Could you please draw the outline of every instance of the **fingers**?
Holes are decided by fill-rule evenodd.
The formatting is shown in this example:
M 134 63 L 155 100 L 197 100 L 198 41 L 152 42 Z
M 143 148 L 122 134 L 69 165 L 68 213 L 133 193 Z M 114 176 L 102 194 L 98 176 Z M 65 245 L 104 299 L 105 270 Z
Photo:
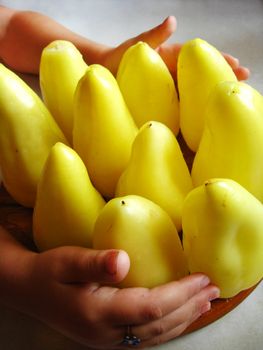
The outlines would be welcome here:
M 182 44 L 181 44 L 175 43 L 177 44 L 171 44 L 169 45 L 165 44 L 161 45 L 156 49 L 159 54 L 165 63 L 173 77 L 176 81 L 176 79 L 177 61 L 180 50 L 182 46 Z
M 209 279 L 205 276 L 201 274 L 194 274 L 178 281 L 169 283 L 150 290 L 143 288 L 131 288 L 119 290 L 111 296 L 112 298 L 105 310 L 113 322 L 117 325 L 129 324 L 136 325 L 143 324 L 157 320 L 179 308 L 210 283 Z M 130 303 L 126 303 L 128 299 Z M 118 310 L 122 310 L 121 314 Z M 114 307 L 115 304 L 119 307 Z
M 116 75 L 119 63 L 125 51 L 131 46 L 136 44 L 137 42 L 142 41 L 148 43 L 152 48 L 156 48 L 166 41 L 172 34 L 176 29 L 176 18 L 173 16 L 168 16 L 162 23 L 155 27 L 133 38 L 129 39 L 121 44 L 115 48 L 109 50 L 103 59 L 101 63 L 105 66 L 115 75 Z
M 231 67 L 233 69 L 235 69 L 239 67 L 239 60 L 231 55 L 227 53 L 223 52 L 222 53 L 223 56 L 227 62 Z
M 177 61 L 180 50 L 182 48 L 182 44 L 164 44 L 158 47 L 157 46 L 157 51 L 160 55 L 167 66 L 172 75 L 175 81 L 176 79 L 177 81 Z M 241 66 L 240 65 L 239 60 L 231 55 L 226 53 L 222 53 L 222 54 L 227 62 L 233 70 L 238 80 L 246 80 L 250 77 L 250 72 L 248 68 Z
M 164 315 L 169 313 L 176 308 L 178 308 L 183 305 L 194 296 L 210 284 L 210 280 L 207 276 L 197 273 L 199 274 L 193 274 L 173 283 L 164 285 L 153 289 L 153 298 L 158 298 L 163 304 L 162 310 Z M 166 297 L 162 296 L 166 293 Z
M 177 282 L 170 283 L 150 290 L 135 288 L 126 289 L 115 293 L 115 298 L 117 296 L 118 308 L 122 310 L 122 314 L 118 315 L 111 309 L 111 315 L 115 321 L 118 320 L 119 324 L 120 337 L 125 331 L 125 324 L 131 326 L 131 333 L 141 339 L 141 343 L 137 348 L 145 348 L 163 343 L 178 336 L 193 322 L 202 314 L 210 309 L 212 300 L 219 297 L 219 291 L 216 286 L 209 284 L 209 279 L 201 274 L 196 274 L 185 278 Z M 130 293 L 129 299 L 126 299 L 121 292 Z M 118 300 L 118 296 L 119 292 L 121 293 L 121 300 Z M 122 298 L 126 300 L 126 303 L 121 304 Z M 131 300 L 128 304 L 127 300 Z M 128 298 L 128 293 L 125 297 Z
M 139 41 L 143 41 L 147 43 L 153 48 L 155 48 L 159 46 L 163 43 L 175 32 L 177 24 L 176 22 L 176 18 L 173 16 L 169 16 L 159 25 L 129 40 L 129 46 L 134 43 L 138 42 Z
M 248 68 L 244 67 L 238 67 L 234 69 L 233 70 L 236 76 L 239 81 L 246 80 L 249 78 L 250 74 L 250 72 Z
M 47 259 L 52 262 L 52 273 L 56 280 L 62 283 L 79 283 L 90 282 L 105 283 L 120 282 L 126 275 L 129 269 L 130 263 L 129 258 L 126 252 L 119 250 L 96 250 L 77 247 L 61 247 L 40 254 L 45 254 Z
M 135 44 L 139 41 L 142 41 L 147 43 L 158 52 L 167 66 L 173 77 L 176 82 L 177 78 L 177 60 L 182 44 L 165 44 L 169 37 L 175 32 L 177 24 L 175 16 L 169 16 L 159 25 L 137 36 L 126 41 L 117 47 L 111 50 L 108 54 L 104 59 L 103 64 L 110 69 L 113 74 L 116 75 L 119 63 L 124 52 L 131 46 Z M 239 60 L 231 55 L 226 53 L 222 53 L 224 57 L 233 70 L 238 80 L 248 80 L 250 73 L 248 69 L 239 65 Z
M 132 332 L 143 341 L 143 345 L 148 346 L 156 345 L 167 341 L 180 335 L 187 327 L 204 313 L 208 311 L 211 307 L 211 301 L 219 297 L 219 293 L 218 288 L 212 285 L 209 285 L 203 289 L 191 298 L 184 304 L 162 318 L 147 324 L 132 327 Z
M 240 65 L 239 60 L 231 55 L 226 53 L 222 53 L 224 57 L 230 66 L 233 70 L 236 76 L 239 81 L 248 79 L 250 75 L 250 72 L 248 68 L 241 66 Z

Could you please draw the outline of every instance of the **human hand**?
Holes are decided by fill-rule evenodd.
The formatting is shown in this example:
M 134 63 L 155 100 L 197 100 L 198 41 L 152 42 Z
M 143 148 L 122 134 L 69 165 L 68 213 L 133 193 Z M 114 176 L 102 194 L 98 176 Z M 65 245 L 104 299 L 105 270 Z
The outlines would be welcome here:
M 26 312 L 43 321 L 65 335 L 92 348 L 99 349 L 124 349 L 128 347 L 121 343 L 128 325 L 132 331 L 142 341 L 137 347 L 141 349 L 168 341 L 182 333 L 187 326 L 210 308 L 210 300 L 218 297 L 218 288 L 209 284 L 208 278 L 201 274 L 195 274 L 178 281 L 169 283 L 152 289 L 136 288 L 119 289 L 108 284 L 120 282 L 128 272 L 129 266 L 129 258 L 125 252 L 116 250 L 98 251 L 75 247 L 61 247 L 31 256 L 31 270 L 27 294 Z
M 160 55 L 166 64 L 174 79 L 176 80 L 178 78 L 176 77 L 177 71 L 177 59 L 181 48 L 183 44 L 162 44 L 156 48 L 157 51 Z M 225 59 L 232 69 L 236 76 L 239 81 L 248 79 L 250 75 L 250 72 L 248 68 L 241 66 L 239 60 L 231 55 L 227 53 L 222 53 L 222 54 Z
M 175 16 L 169 16 L 164 21 L 164 22 L 148 31 L 141 34 L 124 42 L 115 48 L 109 48 L 103 52 L 103 59 L 101 63 L 110 69 L 114 75 L 116 74 L 120 60 L 123 54 L 127 49 L 129 47 L 139 41 L 143 41 L 147 43 L 158 52 L 166 64 L 174 79 L 176 80 L 176 76 L 177 60 L 182 44 L 175 43 L 173 44 L 169 44 L 165 43 L 171 35 L 175 32 L 177 24 Z M 233 70 L 238 80 L 247 80 L 250 74 L 249 69 L 240 65 L 239 60 L 228 53 L 222 53 L 224 57 Z

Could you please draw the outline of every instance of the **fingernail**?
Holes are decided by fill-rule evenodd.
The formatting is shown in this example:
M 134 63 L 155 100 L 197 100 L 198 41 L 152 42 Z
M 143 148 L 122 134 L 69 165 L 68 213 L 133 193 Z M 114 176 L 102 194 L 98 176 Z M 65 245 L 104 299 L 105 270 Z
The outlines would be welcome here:
M 239 66 L 239 59 L 235 57 L 234 58 L 237 66 Z
M 233 60 L 232 69 L 235 69 L 239 67 L 239 59 L 235 57 L 233 57 Z
M 200 283 L 200 287 L 203 288 L 209 285 L 210 283 L 210 279 L 206 276 L 205 276 L 201 279 Z
M 202 313 L 200 314 L 204 314 L 205 313 L 211 309 L 211 303 L 210 302 L 206 302 L 201 308 L 200 312 Z
M 215 287 L 214 288 L 210 293 L 209 297 L 209 301 L 211 301 L 215 299 L 219 298 L 220 294 L 220 292 L 219 288 Z
M 115 250 L 117 251 L 111 251 L 108 253 L 107 254 L 105 261 L 105 269 L 107 273 L 111 275 L 115 275 L 117 272 L 118 259 L 119 251 Z

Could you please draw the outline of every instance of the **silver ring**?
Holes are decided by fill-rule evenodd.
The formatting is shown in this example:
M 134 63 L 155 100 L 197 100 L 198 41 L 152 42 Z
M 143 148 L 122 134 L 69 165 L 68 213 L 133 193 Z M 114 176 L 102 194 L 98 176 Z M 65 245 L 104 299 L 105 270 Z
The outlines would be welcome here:
M 131 326 L 127 326 L 127 329 L 126 334 L 123 339 L 121 343 L 124 345 L 128 345 L 135 346 L 139 345 L 141 343 L 141 339 L 137 337 L 131 333 Z

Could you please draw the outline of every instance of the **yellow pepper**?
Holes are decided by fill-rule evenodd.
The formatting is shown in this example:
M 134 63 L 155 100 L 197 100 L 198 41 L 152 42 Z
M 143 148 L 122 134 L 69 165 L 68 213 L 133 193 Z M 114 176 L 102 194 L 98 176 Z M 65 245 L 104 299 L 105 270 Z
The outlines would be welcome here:
M 225 298 L 232 297 L 241 291 L 253 286 L 263 278 L 263 207 L 261 202 L 243 187 L 235 181 L 228 179 L 212 179 L 207 181 L 202 185 L 192 190 L 186 197 L 183 208 L 182 220 L 183 232 L 183 244 L 191 273 L 198 272 L 206 273 L 215 284 L 220 288 L 221 292 L 220 297 Z
M 195 156 L 191 173 L 194 187 L 200 185 L 206 180 L 214 177 L 226 178 L 230 178 L 238 182 L 261 201 L 263 201 L 263 188 L 262 184 L 263 172 L 263 97 L 258 91 L 249 85 L 242 82 L 225 82 L 218 83 L 210 95 L 206 108 L 206 121 L 198 150 Z
M 55 40 L 43 49 L 41 56 L 39 78 L 41 91 L 43 98 L 43 100 L 67 138 L 69 142 L 72 142 L 73 114 L 73 102 L 75 90 L 78 82 L 85 72 L 87 65 L 84 61 L 80 52 L 71 42 L 64 40 Z
M 0 64 L 0 165 L 2 172 L 4 185 L 13 198 L 22 205 L 30 207 L 34 206 L 36 194 L 37 186 L 44 163 L 52 146 L 59 141 L 67 143 L 66 139 L 62 132 L 40 98 L 27 84 L 14 73 L 2 64 Z

